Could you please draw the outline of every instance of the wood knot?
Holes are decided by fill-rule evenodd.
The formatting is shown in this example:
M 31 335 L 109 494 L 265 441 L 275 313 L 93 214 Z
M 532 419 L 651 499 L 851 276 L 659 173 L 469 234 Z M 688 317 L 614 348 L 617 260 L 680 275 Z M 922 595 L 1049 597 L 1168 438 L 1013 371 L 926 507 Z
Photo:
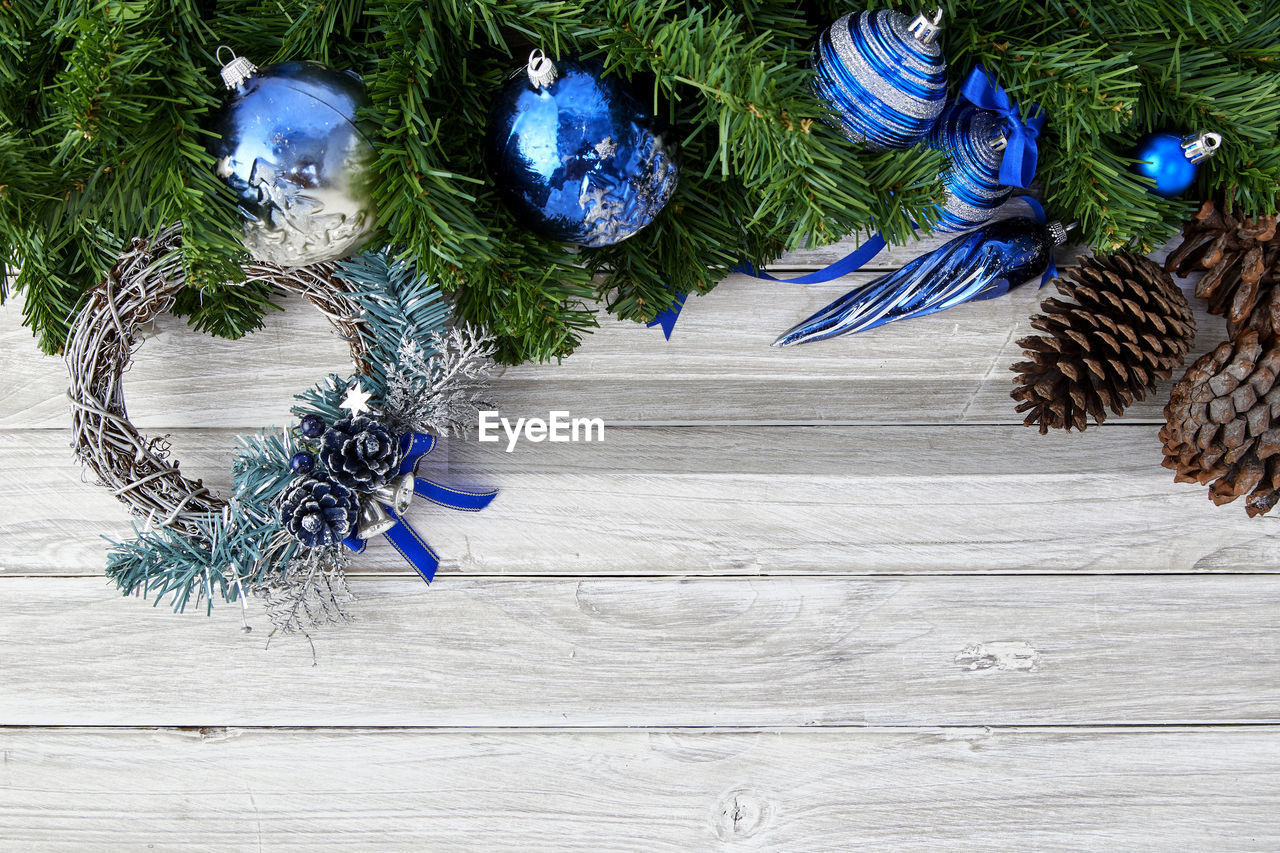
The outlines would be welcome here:
M 751 789 L 741 788 L 729 792 L 721 798 L 717 805 L 714 823 L 716 835 L 721 841 L 728 841 L 749 838 L 759 833 L 769 822 L 772 816 L 772 808 L 768 800 Z

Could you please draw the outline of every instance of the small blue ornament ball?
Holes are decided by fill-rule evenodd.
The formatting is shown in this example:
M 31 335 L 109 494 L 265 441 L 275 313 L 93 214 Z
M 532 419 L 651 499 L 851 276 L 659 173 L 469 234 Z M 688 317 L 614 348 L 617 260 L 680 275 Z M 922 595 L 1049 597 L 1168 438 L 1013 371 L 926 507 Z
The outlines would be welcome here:
M 303 435 L 308 438 L 319 438 L 325 432 L 325 425 L 323 419 L 316 415 L 307 415 L 300 420 L 300 430 Z
M 600 64 L 575 61 L 554 63 L 535 50 L 525 72 L 514 77 L 497 96 L 490 113 L 485 144 L 486 165 L 501 196 L 521 225 L 552 240 L 593 247 L 615 244 L 630 237 L 652 222 L 675 192 L 679 167 L 658 123 L 618 77 L 603 75 Z
M 902 13 L 885 9 L 845 14 L 821 34 L 814 51 L 815 91 L 838 115 L 838 127 L 848 138 L 873 150 L 906 149 L 921 141 L 929 132 L 946 104 L 946 63 L 936 37 L 940 31 L 941 11 L 931 19 L 919 14 L 914 20 Z
M 305 452 L 299 452 L 292 457 L 290 461 L 291 470 L 295 473 L 305 473 L 309 472 L 314 468 L 315 460 L 312 454 Z
M 1168 199 L 1182 195 L 1195 181 L 1199 168 L 1199 164 L 1212 155 L 1221 144 L 1221 137 L 1214 133 L 1203 133 L 1185 137 L 1166 132 L 1151 133 L 1139 140 L 1134 155 L 1137 162 L 1133 168 L 1136 172 L 1155 181 L 1153 192 Z

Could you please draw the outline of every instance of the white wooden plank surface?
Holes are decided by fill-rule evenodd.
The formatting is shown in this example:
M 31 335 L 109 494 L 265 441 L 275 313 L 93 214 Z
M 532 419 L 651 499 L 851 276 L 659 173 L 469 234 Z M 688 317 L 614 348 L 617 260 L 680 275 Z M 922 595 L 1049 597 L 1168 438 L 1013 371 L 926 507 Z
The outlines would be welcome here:
M 422 471 L 459 487 L 499 487 L 499 499 L 482 514 L 452 512 L 423 504 L 409 514 L 443 558 L 441 574 L 614 575 L 899 573 L 1280 571 L 1277 518 L 1249 519 L 1239 506 L 1213 507 L 1203 487 L 1173 483 L 1151 426 L 1109 425 L 1082 434 L 1041 436 L 1023 427 L 974 426 L 948 427 L 609 428 L 602 444 L 521 444 L 510 454 L 497 444 L 448 441 Z M 0 432 L 0 504 L 9 507 L 0 517 L 0 574 L 100 574 L 104 563 L 105 537 L 129 536 L 129 514 L 106 491 L 81 481 L 63 431 Z M 170 437 L 185 472 L 226 493 L 234 438 L 231 431 L 181 430 Z M 391 549 L 374 545 L 358 561 L 361 570 L 404 572 L 406 567 Z
M 1033 332 L 1028 320 L 1047 294 L 1028 284 L 1003 298 L 958 307 L 936 315 L 822 343 L 780 350 L 769 345 L 783 331 L 875 273 L 859 273 L 825 285 L 786 285 L 734 275 L 706 297 L 690 298 L 670 342 L 658 330 L 600 315 L 600 326 L 564 363 L 510 367 L 495 385 L 494 399 L 507 416 L 543 416 L 553 407 L 622 424 L 854 423 L 859 424 L 1020 423 L 1009 397 L 1013 376 L 1008 367 L 1023 357 L 1015 341 Z M 132 419 L 141 427 L 255 427 L 286 422 L 292 396 L 331 372 L 350 373 L 348 354 L 319 313 L 300 299 L 285 299 L 286 312 L 271 314 L 265 329 L 237 343 L 198 334 L 176 317 L 161 317 L 125 380 Z M 68 422 L 65 370 L 60 359 L 38 356 L 28 331 L 21 328 L 18 300 L 0 308 L 0 351 L 15 354 L 0 372 L 0 428 L 60 428 Z M 1222 319 L 1208 315 L 1196 304 L 1201 331 L 1193 358 L 1224 338 Z M 1165 382 L 1154 396 L 1126 413 L 1130 421 L 1157 422 L 1171 382 Z
M 0 722 L 7 725 L 544 726 L 708 726 L 975 725 L 1280 722 L 1280 577 L 1040 577 L 753 579 L 441 580 L 429 588 L 408 578 L 356 581 L 358 621 L 318 635 L 316 656 L 304 638 L 266 643 L 265 621 L 251 635 L 240 632 L 237 608 L 177 615 L 137 600 L 116 598 L 101 579 L 0 579 L 4 616 L 0 626 Z
M 311 732 L 221 729 L 196 731 L 0 730 L 0 833 L 11 849 L 61 851 L 112 849 L 286 850 L 665 851 L 827 850 L 1264 851 L 1280 847 L 1280 741 L 1266 731 L 1209 729 L 1030 730 L 564 732 L 560 733 L 389 731 Z
M 363 558 L 355 586 L 357 622 L 305 638 L 266 638 L 267 622 L 251 607 L 256 632 L 241 633 L 237 607 L 183 615 L 118 597 L 101 576 L 104 534 L 124 535 L 128 518 L 107 494 L 82 482 L 69 453 L 62 362 L 38 356 L 12 302 L 0 315 L 0 715 L 0 847 L 25 850 L 160 849 L 470 849 L 689 850 L 818 849 L 1267 850 L 1279 848 L 1280 581 L 1273 520 L 1248 521 L 1237 507 L 1218 509 L 1160 467 L 1154 428 L 1168 384 L 1121 423 L 1079 435 L 1039 436 L 1014 424 L 1008 371 L 1042 294 L 1026 286 L 1009 297 L 838 341 L 779 352 L 766 346 L 778 333 L 854 285 L 939 244 L 939 238 L 883 254 L 862 274 L 810 288 L 735 277 L 687 306 L 674 338 L 609 318 L 566 363 L 507 369 L 494 392 L 505 416 L 545 415 L 552 407 L 610 422 L 604 445 L 448 445 L 433 470 L 456 485 L 499 485 L 502 497 L 482 515 L 418 508 L 412 516 L 445 558 L 439 581 L 428 590 L 378 548 Z M 314 311 L 295 301 L 247 342 L 211 340 L 165 317 L 126 380 L 134 421 L 172 439 L 186 471 L 224 488 L 233 432 L 286 422 L 290 396 L 329 371 L 347 372 L 346 352 Z M 813 269 L 847 251 L 847 245 L 779 259 L 779 270 Z M 1222 337 L 1221 320 L 1200 314 L 1199 354 Z

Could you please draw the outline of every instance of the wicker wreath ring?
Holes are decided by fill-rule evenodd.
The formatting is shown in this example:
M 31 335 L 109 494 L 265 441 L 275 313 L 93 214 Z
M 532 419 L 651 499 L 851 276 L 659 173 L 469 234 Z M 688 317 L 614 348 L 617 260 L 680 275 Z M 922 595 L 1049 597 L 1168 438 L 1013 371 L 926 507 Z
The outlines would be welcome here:
M 173 225 L 149 240 L 135 238 L 103 282 L 89 295 L 69 334 L 65 355 L 69 371 L 75 454 L 136 516 L 193 537 L 208 535 L 203 520 L 224 510 L 228 501 L 212 493 L 202 482 L 184 476 L 176 463 L 168 460 L 169 445 L 164 438 L 147 438 L 128 420 L 121 380 L 142 340 L 139 330 L 172 307 L 177 295 L 186 285 L 181 256 L 181 227 Z M 365 345 L 360 332 L 360 308 L 331 263 L 291 269 L 254 262 L 244 267 L 247 280 L 266 282 L 284 291 L 299 294 L 319 308 L 350 347 L 358 370 L 365 370 Z

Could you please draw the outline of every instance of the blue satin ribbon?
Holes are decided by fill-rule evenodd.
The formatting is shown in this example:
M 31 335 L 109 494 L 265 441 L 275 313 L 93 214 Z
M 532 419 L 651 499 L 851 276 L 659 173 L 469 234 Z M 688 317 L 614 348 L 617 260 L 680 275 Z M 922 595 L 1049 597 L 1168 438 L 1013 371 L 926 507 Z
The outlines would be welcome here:
M 886 247 L 887 243 L 880 234 L 876 233 L 851 253 L 820 270 L 790 279 L 778 279 L 746 262 L 732 268 L 732 271 L 781 283 L 814 284 L 829 282 L 856 271 L 874 258 Z M 664 332 L 665 338 L 669 340 L 676 321 L 684 304 L 687 294 L 679 294 L 673 306 L 646 325 L 650 328 L 659 324 Z
M 1038 152 L 1036 140 L 1048 118 L 1036 103 L 1029 106 L 1028 114 L 1024 119 L 1019 108 L 982 65 L 977 64 L 959 91 L 961 96 L 980 108 L 996 112 L 1005 119 L 1009 135 L 999 174 L 1001 185 L 1024 188 L 1030 185 L 1036 171 Z
M 435 437 L 421 433 L 407 433 L 400 438 L 402 458 L 398 474 L 414 473 L 414 493 L 435 504 L 460 511 L 476 512 L 488 506 L 497 494 L 497 490 L 474 492 L 453 489 L 415 475 L 422 458 L 431 453 L 437 443 Z M 401 554 L 428 583 L 432 581 L 439 564 L 439 557 L 430 546 L 405 519 L 390 506 L 383 503 L 384 508 L 397 524 L 382 535 Z M 344 540 L 343 544 L 356 553 L 363 553 L 367 541 L 354 535 Z

